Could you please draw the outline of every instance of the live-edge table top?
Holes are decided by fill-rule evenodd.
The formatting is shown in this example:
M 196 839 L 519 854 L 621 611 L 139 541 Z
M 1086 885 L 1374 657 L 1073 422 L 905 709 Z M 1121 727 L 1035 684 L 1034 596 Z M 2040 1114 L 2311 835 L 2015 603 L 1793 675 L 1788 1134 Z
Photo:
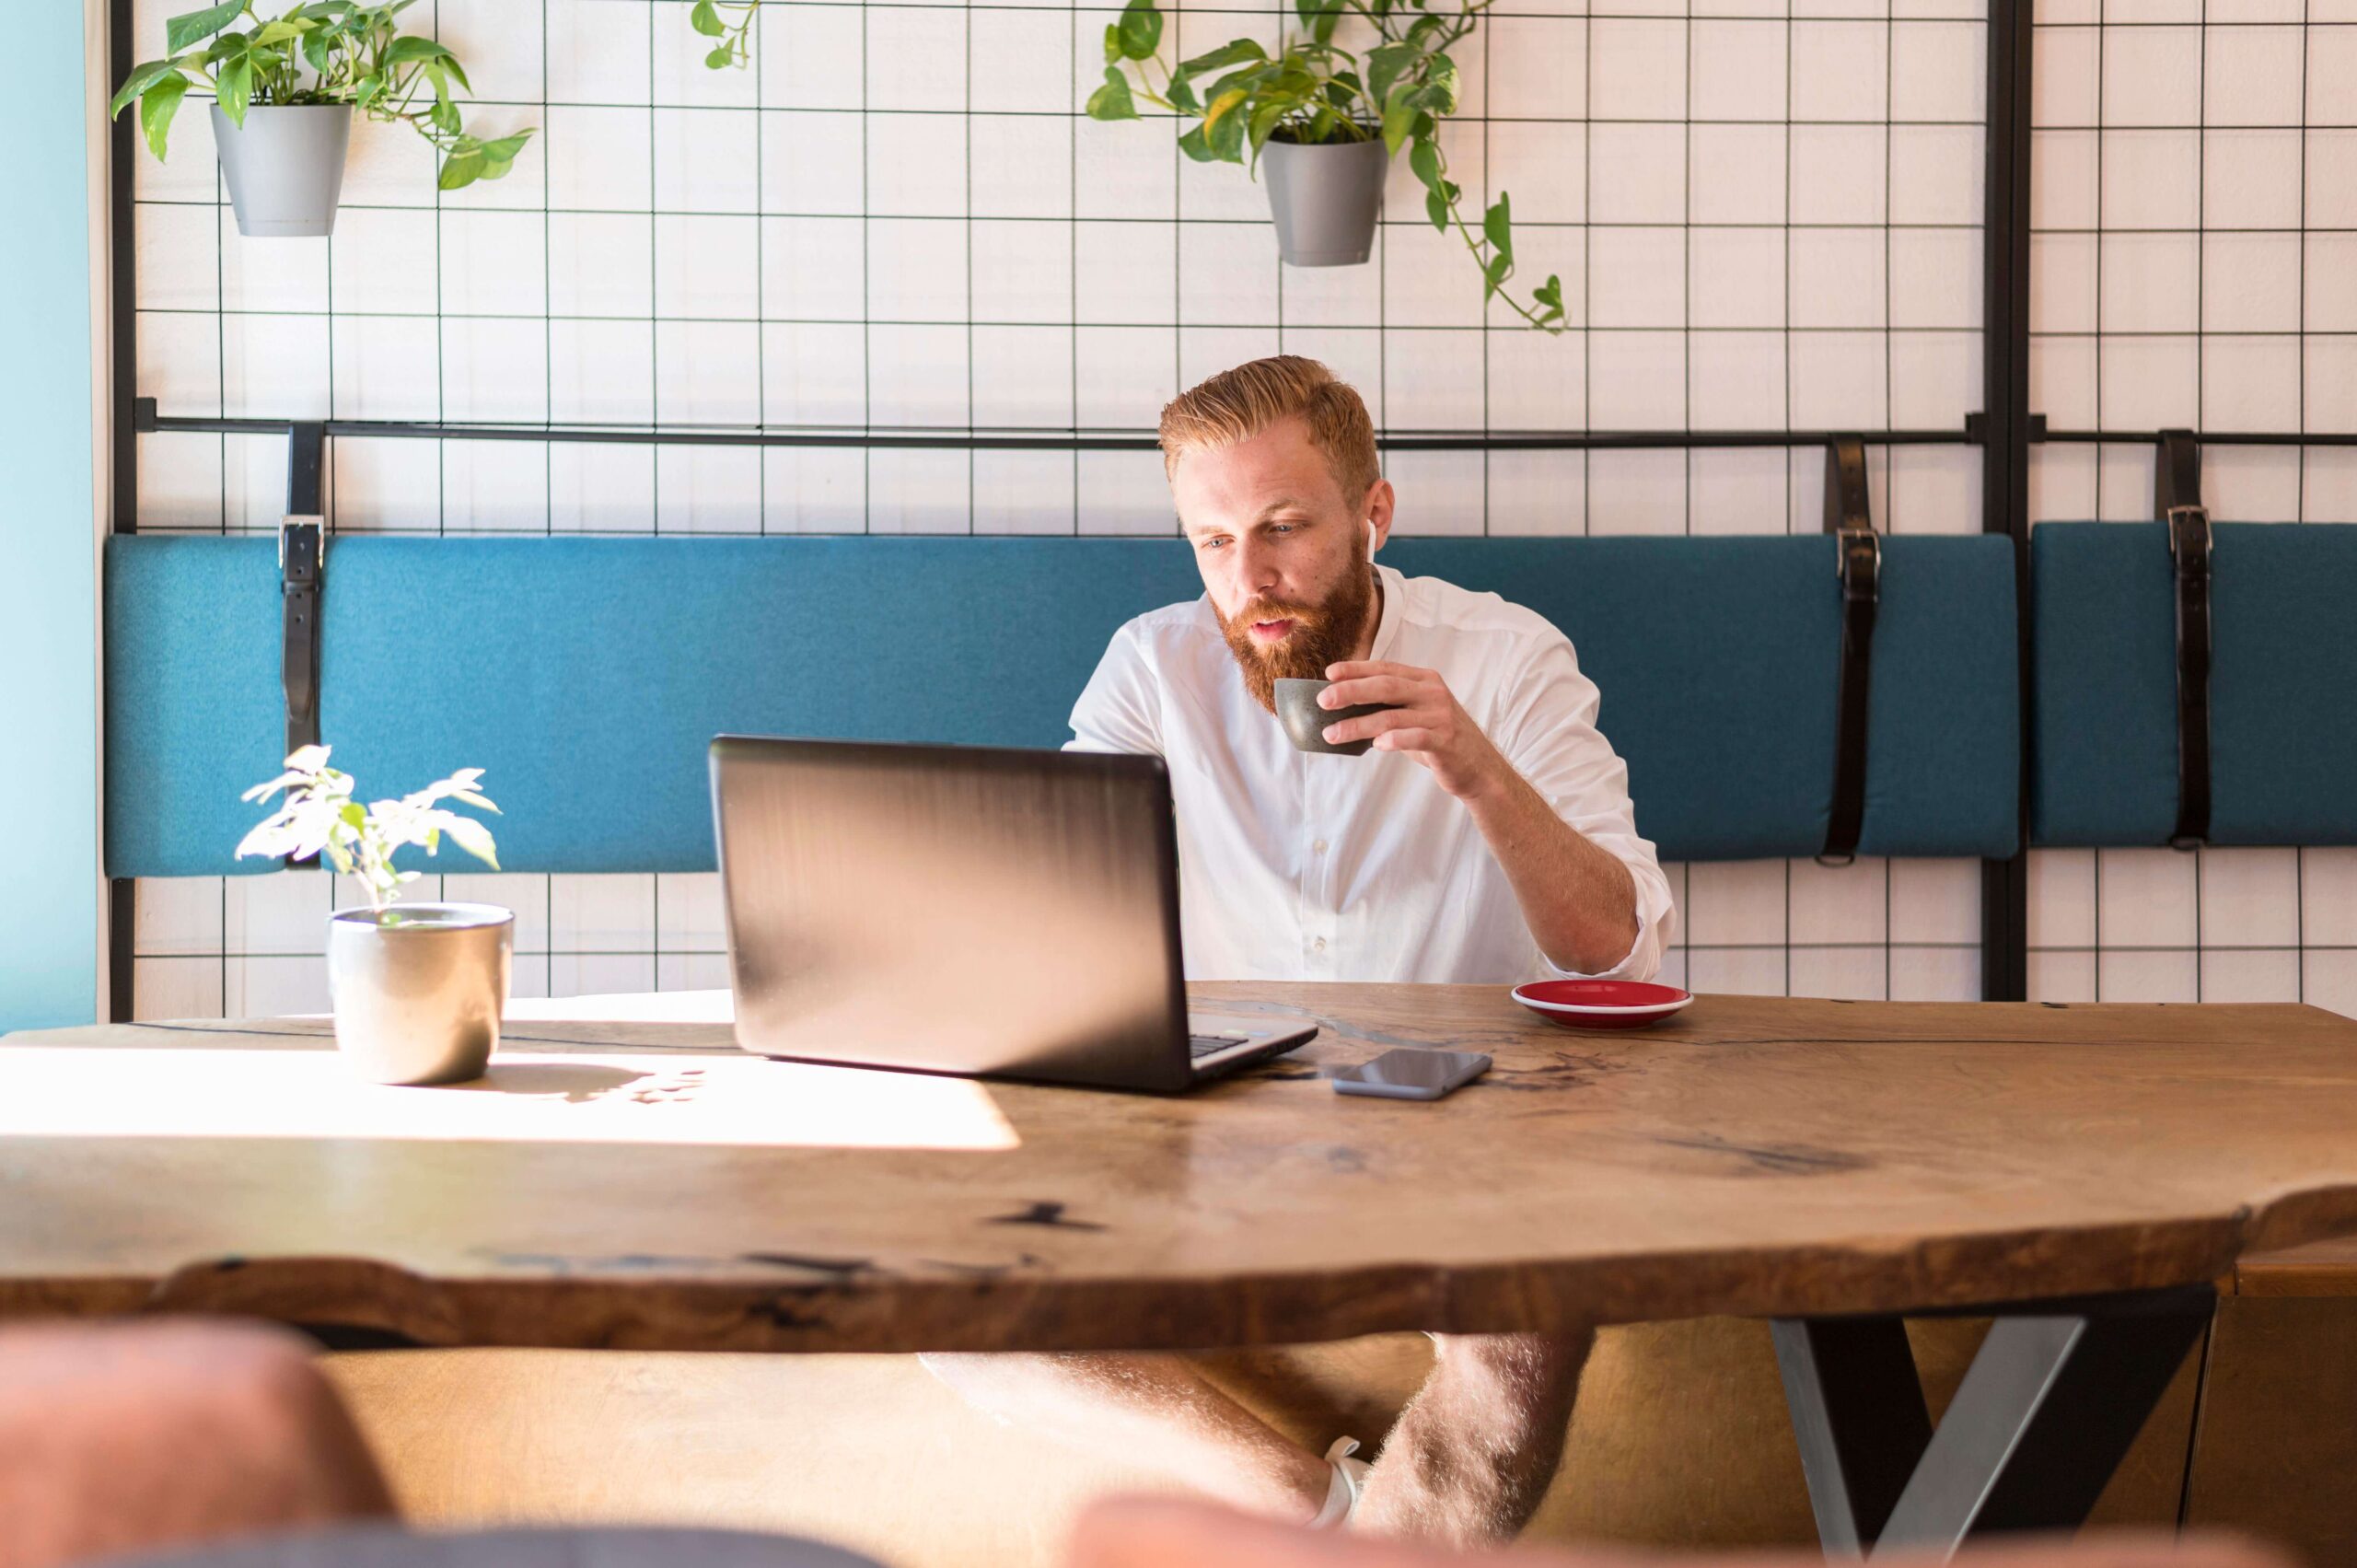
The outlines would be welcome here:
M 493 1080 L 470 1089 L 375 1089 L 344 1074 L 321 1019 L 120 1025 L 13 1035 L 0 1042 L 0 1315 L 213 1309 L 386 1330 L 428 1343 L 816 1351 L 1172 1348 L 1316 1341 L 1392 1329 L 1497 1331 L 1722 1313 L 1798 1315 L 1918 1308 L 2144 1288 L 2219 1278 L 2246 1252 L 2357 1230 L 2357 1022 L 2303 1006 L 1859 1003 L 1707 995 L 1664 1027 L 1619 1034 L 1554 1029 L 1490 986 L 1222 984 L 1191 988 L 1198 1005 L 1317 1018 L 1322 1032 L 1305 1051 L 1185 1097 L 1161 1098 L 763 1063 L 733 1050 L 726 1022 L 513 1019 Z M 1474 1048 L 1496 1058 L 1487 1078 L 1435 1105 L 1336 1096 L 1317 1071 L 1402 1044 Z

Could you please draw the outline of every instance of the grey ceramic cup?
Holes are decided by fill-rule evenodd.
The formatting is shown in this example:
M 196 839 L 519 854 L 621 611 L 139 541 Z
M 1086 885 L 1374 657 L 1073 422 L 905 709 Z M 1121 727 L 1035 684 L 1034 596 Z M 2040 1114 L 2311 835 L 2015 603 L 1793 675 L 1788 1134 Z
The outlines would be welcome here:
M 1318 706 L 1318 698 L 1332 683 L 1322 679 L 1279 679 L 1274 681 L 1276 713 L 1292 743 L 1302 751 L 1336 755 L 1360 756 L 1372 749 L 1371 738 L 1337 745 L 1323 738 L 1323 728 L 1342 720 L 1385 711 L 1398 704 L 1378 703 L 1328 709 Z

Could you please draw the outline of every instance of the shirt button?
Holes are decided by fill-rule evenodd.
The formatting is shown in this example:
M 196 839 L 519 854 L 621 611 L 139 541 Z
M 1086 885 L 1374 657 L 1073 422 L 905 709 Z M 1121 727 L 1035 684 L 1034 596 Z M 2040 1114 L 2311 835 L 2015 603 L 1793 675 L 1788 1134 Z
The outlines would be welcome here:
M 1313 950 L 1320 952 L 1324 951 L 1327 946 L 1326 939 L 1321 936 L 1315 939 L 1313 946 Z
M 1312 847 L 1314 853 L 1322 854 L 1328 850 L 1328 842 L 1321 838 L 1314 842 Z

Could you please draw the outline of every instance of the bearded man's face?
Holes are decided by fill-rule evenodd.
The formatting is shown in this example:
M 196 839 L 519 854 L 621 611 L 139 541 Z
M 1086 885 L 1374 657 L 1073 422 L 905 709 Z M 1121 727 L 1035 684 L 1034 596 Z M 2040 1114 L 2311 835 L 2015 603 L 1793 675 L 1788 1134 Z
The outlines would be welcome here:
M 1347 499 L 1302 422 L 1288 418 L 1234 446 L 1185 453 L 1173 474 L 1173 494 L 1212 603 L 1248 691 L 1273 713 L 1276 679 L 1323 679 L 1327 666 L 1351 657 L 1365 630 L 1375 594 L 1369 562 L 1369 507 L 1379 496 L 1381 515 L 1387 523 L 1390 487 L 1379 480 L 1369 498 Z

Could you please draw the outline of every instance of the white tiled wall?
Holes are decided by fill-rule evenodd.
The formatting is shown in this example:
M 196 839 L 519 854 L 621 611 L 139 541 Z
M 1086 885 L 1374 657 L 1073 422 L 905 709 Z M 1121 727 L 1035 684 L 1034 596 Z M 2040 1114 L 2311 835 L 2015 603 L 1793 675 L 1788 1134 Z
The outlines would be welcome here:
M 770 1 L 749 71 L 705 72 L 679 0 L 424 0 L 414 10 L 469 60 L 484 129 L 541 128 L 510 179 L 437 198 L 426 153 L 404 134 L 360 126 L 335 238 L 242 242 L 221 201 L 204 116 L 183 114 L 169 166 L 139 166 L 139 389 L 169 412 L 633 424 L 1145 427 L 1179 387 L 1239 359 L 1284 348 L 1328 359 L 1392 428 L 1956 426 L 1979 402 L 1984 25 L 1980 0 L 1503 0 L 1461 55 L 1466 101 L 1448 145 L 1468 192 L 1513 191 L 1526 283 L 1560 271 L 1574 331 L 1547 340 L 1483 308 L 1469 261 L 1425 226 L 1406 171 L 1369 265 L 1314 272 L 1279 267 L 1261 192 L 1235 169 L 1184 161 L 1166 123 L 1097 125 L 1079 116 L 1110 8 Z M 845 531 L 1167 532 L 1174 523 L 1153 454 L 858 452 L 340 440 L 333 448 L 333 526 L 419 531 Z M 1980 988 L 1975 864 L 1866 861 L 1837 872 L 1805 861 L 1679 867 L 1682 937 L 1670 975 L 1707 989 L 1964 998 Z M 1821 513 L 1819 453 L 1398 454 L 1404 530 L 1467 533 L 1814 531 Z M 332 892 L 319 874 L 141 884 L 136 1003 L 142 1014 L 250 1013 L 324 1005 L 316 951 Z M 449 877 L 451 896 L 488 896 L 519 910 L 519 991 L 720 984 L 722 943 L 709 877 Z M 209 531 L 275 527 L 284 470 L 278 438 L 143 437 L 141 527 Z M 1876 519 L 1893 531 L 1973 531 L 1980 519 L 1977 453 L 1921 447 L 1869 454 Z M 1177 30 L 1186 52 L 1274 26 L 1275 9 L 1187 7 Z M 143 46 L 182 0 L 139 0 Z
M 2338 0 L 2046 0 L 2038 8 L 2033 154 L 2032 404 L 2058 428 L 2357 431 L 2357 2 Z M 2038 999 L 2304 1000 L 2357 1014 L 2357 851 L 2288 849 L 2043 851 L 2032 855 L 2029 989 Z M 2203 494 L 2215 517 L 2244 522 L 2357 521 L 2357 448 L 2212 447 L 2204 451 Z M 2034 448 L 2030 508 L 2037 518 L 2142 519 L 2152 516 L 2153 449 L 2143 445 Z

